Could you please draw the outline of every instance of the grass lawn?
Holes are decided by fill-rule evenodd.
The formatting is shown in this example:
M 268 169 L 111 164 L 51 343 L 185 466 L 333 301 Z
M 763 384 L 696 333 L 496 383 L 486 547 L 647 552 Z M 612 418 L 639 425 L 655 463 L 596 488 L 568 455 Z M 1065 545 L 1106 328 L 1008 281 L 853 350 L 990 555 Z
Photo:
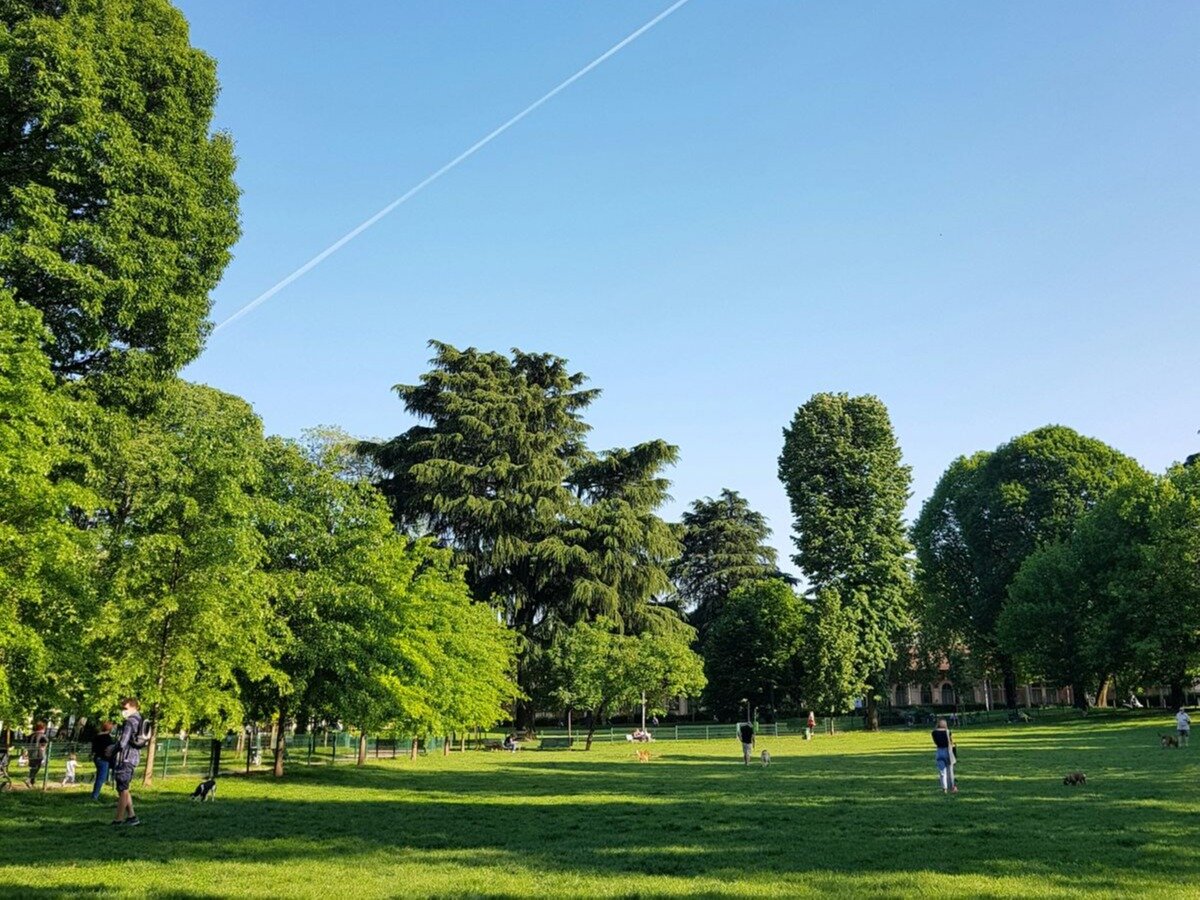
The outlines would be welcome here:
M 254 896 L 263 897 L 477 895 L 782 895 L 927 896 L 1200 895 L 1200 747 L 1164 752 L 1156 739 L 1172 725 L 1164 716 L 961 730 L 960 795 L 945 798 L 938 789 L 930 739 L 925 729 L 829 737 L 764 739 L 773 765 L 743 768 L 735 741 L 656 742 L 652 762 L 639 764 L 626 744 L 567 751 L 476 752 L 339 768 L 293 768 L 281 783 L 264 776 L 222 779 L 217 802 L 201 805 L 186 801 L 195 780 L 178 777 L 134 794 L 143 827 L 117 830 L 109 826 L 112 804 L 91 805 L 84 789 L 0 794 L 0 896 L 152 895 L 181 897 Z M 1065 788 L 1061 776 L 1074 768 L 1087 772 L 1086 787 Z

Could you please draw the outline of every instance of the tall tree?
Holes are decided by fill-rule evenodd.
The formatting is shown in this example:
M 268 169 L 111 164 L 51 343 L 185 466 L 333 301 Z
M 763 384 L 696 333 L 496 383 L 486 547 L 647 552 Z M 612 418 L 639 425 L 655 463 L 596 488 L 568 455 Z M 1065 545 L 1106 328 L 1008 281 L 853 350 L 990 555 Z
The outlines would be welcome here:
M 402 527 L 431 535 L 455 550 L 476 599 L 494 604 L 518 636 L 518 681 L 528 700 L 518 706 L 520 725 L 533 727 L 533 699 L 540 693 L 539 675 L 547 670 L 542 657 L 558 629 L 598 615 L 608 616 L 625 627 L 638 628 L 644 619 L 663 611 L 650 608 L 651 597 L 668 587 L 665 564 L 678 551 L 673 535 L 653 510 L 664 500 L 667 483 L 660 471 L 675 460 L 676 449 L 659 440 L 595 455 L 584 443 L 589 428 L 581 415 L 599 392 L 584 388 L 585 376 L 570 372 L 564 359 L 514 350 L 512 357 L 434 342 L 433 368 L 416 384 L 396 387 L 408 411 L 423 422 L 388 442 L 368 447 L 388 476 L 380 482 Z
M 750 508 L 749 503 L 736 491 L 724 488 L 716 499 L 708 497 L 694 502 L 681 518 L 681 554 L 671 567 L 671 575 L 688 616 L 688 620 L 697 630 L 702 641 L 709 625 L 719 614 L 731 592 L 747 581 L 784 577 L 777 567 L 777 553 L 766 541 L 771 533 L 764 516 Z
M 1137 666 L 1135 648 L 1155 605 L 1145 560 L 1154 511 L 1164 488 L 1160 481 L 1147 475 L 1119 486 L 1079 519 L 1072 533 L 1062 540 L 1041 545 L 1025 559 L 1009 587 L 1009 596 L 997 620 L 998 647 L 1021 664 L 1028 675 L 1071 686 L 1075 705 L 1085 707 L 1088 693 L 1099 696 L 1112 676 L 1134 672 Z
M 868 726 L 878 728 L 877 700 L 886 689 L 886 669 L 895 654 L 896 640 L 908 622 L 911 581 L 908 543 L 902 518 L 911 479 L 910 469 L 904 465 L 885 405 L 876 396 L 818 393 L 798 409 L 789 428 L 784 429 L 784 446 L 779 461 L 779 475 L 788 494 L 794 521 L 795 563 L 801 568 L 815 594 L 827 589 L 837 590 L 843 607 L 857 624 L 856 678 L 867 687 Z
M 254 680 L 266 675 L 271 618 L 261 573 L 262 541 L 256 527 L 254 492 L 260 484 L 262 425 L 245 401 L 208 388 L 175 381 L 165 385 L 163 399 L 151 416 L 135 419 L 115 410 L 107 415 L 106 454 L 95 471 L 95 488 L 106 504 L 103 517 L 103 604 L 89 638 L 103 675 L 99 706 L 111 706 L 120 694 L 139 695 L 155 728 L 187 727 L 199 720 L 218 727 L 240 720 L 239 674 Z M 147 753 L 146 782 L 153 778 L 154 742 Z
M 797 667 L 803 626 L 803 608 L 792 587 L 781 579 L 746 582 L 732 592 L 709 627 L 702 649 L 707 685 L 705 697 L 707 705 L 722 717 L 736 716 L 747 699 L 754 706 L 780 707 L 794 697 L 799 676 Z
M 840 714 L 852 708 L 855 698 L 860 697 L 867 689 L 857 652 L 858 624 L 855 614 L 856 604 L 844 604 L 837 588 L 825 588 L 818 591 L 803 612 L 797 650 L 800 699 L 809 710 Z
M 52 477 L 55 469 L 63 462 L 65 430 L 64 399 L 54 393 L 50 370 L 40 347 L 44 336 L 37 311 L 15 303 L 10 293 L 0 288 L 0 718 L 9 721 L 65 704 L 71 669 L 63 658 L 54 658 L 56 648 L 78 644 L 81 637 L 80 601 L 88 589 L 86 574 L 93 558 L 68 520 L 69 507 L 88 503 L 77 489 Z
M 1041 545 L 1067 539 L 1079 518 L 1116 486 L 1144 474 L 1136 462 L 1103 443 L 1062 426 L 1045 426 L 1008 442 L 991 453 L 979 453 L 952 462 L 912 528 L 919 564 L 918 576 L 923 608 L 922 622 L 939 632 L 948 645 L 965 645 L 980 667 L 994 667 L 1003 677 L 1007 705 L 1017 706 L 1015 660 L 998 644 L 997 623 L 1009 595 L 1010 586 L 1024 560 Z
M 100 372 L 120 376 L 109 387 L 134 396 L 194 358 L 202 347 L 211 292 L 228 261 L 239 232 L 232 140 L 226 135 L 209 133 L 217 90 L 214 60 L 190 46 L 186 20 L 167 0 L 75 0 L 66 4 L 8 0 L 0 11 L 0 275 L 0 285 L 13 291 L 17 299 L 40 310 L 49 335 L 44 345 L 57 375 L 68 378 Z

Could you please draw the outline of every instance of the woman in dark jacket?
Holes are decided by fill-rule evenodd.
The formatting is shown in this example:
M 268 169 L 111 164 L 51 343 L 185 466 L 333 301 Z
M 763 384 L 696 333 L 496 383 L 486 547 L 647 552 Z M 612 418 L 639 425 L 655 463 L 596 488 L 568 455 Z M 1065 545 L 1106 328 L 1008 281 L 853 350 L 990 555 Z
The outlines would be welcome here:
M 955 746 L 952 735 L 948 728 L 946 720 L 942 718 L 937 721 L 935 729 L 931 733 L 936 750 L 936 762 L 939 774 L 939 782 L 944 793 L 958 793 L 954 775 L 955 751 Z
M 92 739 L 91 748 L 91 756 L 96 769 L 96 774 L 91 796 L 91 800 L 99 800 L 102 787 L 107 780 L 110 764 L 108 751 L 113 742 L 112 731 L 115 724 L 111 721 L 103 721 Z

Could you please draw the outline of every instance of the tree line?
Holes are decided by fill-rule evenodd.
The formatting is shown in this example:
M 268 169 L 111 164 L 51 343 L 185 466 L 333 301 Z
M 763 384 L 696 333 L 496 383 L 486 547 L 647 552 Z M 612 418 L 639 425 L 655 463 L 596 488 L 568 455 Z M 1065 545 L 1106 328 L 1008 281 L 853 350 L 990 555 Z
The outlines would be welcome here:
M 137 693 L 157 727 L 220 730 L 245 722 L 342 723 L 358 730 L 436 736 L 506 719 L 531 730 L 538 711 L 585 711 L 591 725 L 642 702 L 661 713 L 675 696 L 698 697 L 720 718 L 740 715 L 741 705 L 842 712 L 861 698 L 873 725 L 890 682 L 946 666 L 959 683 L 981 674 L 1002 678 L 1011 705 L 1018 678 L 1035 676 L 1075 686 L 1077 699 L 1115 682 L 1161 681 L 1178 694 L 1200 668 L 1200 486 L 1194 466 L 1154 476 L 1105 444 L 1053 425 L 952 463 L 911 528 L 903 518 L 912 483 L 886 408 L 877 397 L 822 392 L 805 401 L 783 431 L 778 473 L 790 502 L 796 579 L 780 570 L 766 521 L 733 489 L 693 502 L 677 523 L 661 515 L 678 449 L 659 439 L 605 450 L 589 447 L 586 412 L 600 393 L 555 354 L 488 351 L 435 342 L 428 372 L 395 390 L 416 425 L 388 440 L 364 442 L 327 427 L 296 441 L 269 435 L 244 400 L 177 377 L 205 345 L 210 299 L 239 233 L 232 139 L 210 129 L 217 86 L 213 61 L 189 45 L 186 21 L 166 0 L 0 1 L 0 633 L 0 718 L 105 713 L 122 694 Z

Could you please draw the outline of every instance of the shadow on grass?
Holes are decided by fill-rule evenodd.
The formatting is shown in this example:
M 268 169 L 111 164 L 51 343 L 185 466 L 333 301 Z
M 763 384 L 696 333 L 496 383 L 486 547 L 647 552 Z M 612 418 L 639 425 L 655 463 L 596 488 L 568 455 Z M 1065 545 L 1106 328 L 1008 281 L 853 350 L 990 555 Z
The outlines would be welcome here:
M 1024 741 L 1005 735 L 989 742 L 982 732 L 964 753 L 961 794 L 948 799 L 937 790 L 931 750 L 845 752 L 846 747 L 792 744 L 770 767 L 743 767 L 734 754 L 692 753 L 665 743 L 654 745 L 658 758 L 643 766 L 621 756 L 565 752 L 470 760 L 453 759 L 443 768 L 392 765 L 294 770 L 281 785 L 262 778 L 227 779 L 215 804 L 190 804 L 177 787 L 138 800 L 142 829 L 112 829 L 105 809 L 85 808 L 82 795 L 15 798 L 22 817 L 0 823 L 4 856 L 25 866 L 134 860 L 166 865 L 233 862 L 286 865 L 327 856 L 344 860 L 373 853 L 446 866 L 496 865 L 616 879 L 641 875 L 735 878 L 751 869 L 757 874 L 942 872 L 948 874 L 1037 877 L 1078 888 L 1117 884 L 1129 870 L 1161 872 L 1183 885 L 1200 879 L 1200 818 L 1170 812 L 1170 802 L 1195 795 L 1195 768 L 1187 757 L 1146 748 L 1149 729 L 1121 730 L 1077 726 L 1057 738 L 1032 731 Z M 94 885 L 39 891 L 33 878 L 13 892 L 37 896 L 87 895 Z M 1073 767 L 1089 771 L 1089 785 L 1073 789 L 1061 785 L 1062 774 Z

